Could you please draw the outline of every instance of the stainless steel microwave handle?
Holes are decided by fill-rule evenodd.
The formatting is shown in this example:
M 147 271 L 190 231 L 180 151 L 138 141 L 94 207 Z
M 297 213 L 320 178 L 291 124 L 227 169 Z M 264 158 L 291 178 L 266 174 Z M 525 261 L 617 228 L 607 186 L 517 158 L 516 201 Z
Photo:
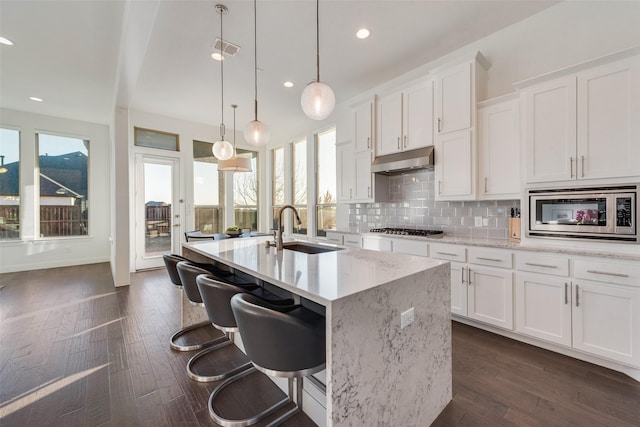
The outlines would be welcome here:
M 617 277 L 627 278 L 630 276 L 629 275 L 621 273 L 608 272 L 596 270 L 587 270 L 588 273 L 602 275 L 607 275 Z

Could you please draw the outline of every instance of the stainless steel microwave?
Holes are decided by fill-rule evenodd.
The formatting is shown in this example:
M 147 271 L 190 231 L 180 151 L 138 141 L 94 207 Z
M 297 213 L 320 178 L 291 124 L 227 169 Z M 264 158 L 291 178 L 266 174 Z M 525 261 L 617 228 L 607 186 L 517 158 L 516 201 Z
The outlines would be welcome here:
M 529 202 L 529 218 L 527 230 L 527 236 L 566 238 L 578 238 L 625 242 L 639 242 L 637 222 L 638 202 L 638 185 L 622 185 L 618 186 L 561 189 L 531 189 L 527 191 Z

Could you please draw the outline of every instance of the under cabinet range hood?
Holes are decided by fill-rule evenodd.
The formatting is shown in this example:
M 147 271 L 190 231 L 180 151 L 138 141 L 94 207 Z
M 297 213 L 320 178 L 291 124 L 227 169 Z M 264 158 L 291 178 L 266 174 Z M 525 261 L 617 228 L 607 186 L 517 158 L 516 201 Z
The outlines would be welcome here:
M 375 173 L 390 175 L 402 173 L 420 169 L 432 169 L 434 162 L 433 156 L 434 154 L 434 146 L 428 146 L 428 147 L 376 157 L 372 164 L 371 171 Z

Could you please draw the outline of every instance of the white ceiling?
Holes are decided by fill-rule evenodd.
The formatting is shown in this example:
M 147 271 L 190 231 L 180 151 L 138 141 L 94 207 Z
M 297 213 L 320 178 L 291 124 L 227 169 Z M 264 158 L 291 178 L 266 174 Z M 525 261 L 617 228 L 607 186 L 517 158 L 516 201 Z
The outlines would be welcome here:
M 0 46 L 0 91 L 1 107 L 109 124 L 116 99 L 134 109 L 192 121 L 216 125 L 220 124 L 220 63 L 211 59 L 212 45 L 220 34 L 220 17 L 215 11 L 216 1 L 164 0 L 20 1 L 0 0 L 0 35 L 14 40 L 15 46 Z M 468 1 L 408 1 L 322 0 L 320 4 L 320 41 L 321 79 L 332 87 L 339 103 L 384 82 L 551 6 L 554 2 L 536 0 Z M 274 138 L 286 136 L 289 124 L 308 120 L 301 111 L 299 97 L 304 86 L 315 77 L 315 2 L 310 0 L 275 1 L 259 0 L 258 7 L 258 80 L 259 118 L 270 126 Z M 225 125 L 232 127 L 230 103 L 238 103 L 237 120 L 239 129 L 253 118 L 253 0 L 224 0 L 230 14 L 224 16 L 224 39 L 242 47 L 238 55 L 225 60 Z M 355 39 L 355 31 L 363 25 L 372 31 L 367 40 Z M 281 85 L 287 79 L 296 85 L 288 90 Z M 41 103 L 29 101 L 29 95 L 46 99 Z

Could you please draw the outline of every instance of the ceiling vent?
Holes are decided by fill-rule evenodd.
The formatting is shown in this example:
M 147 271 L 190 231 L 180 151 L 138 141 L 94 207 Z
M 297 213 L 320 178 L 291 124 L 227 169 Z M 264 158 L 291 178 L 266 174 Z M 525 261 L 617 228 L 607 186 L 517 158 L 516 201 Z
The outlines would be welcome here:
M 235 56 L 240 49 L 240 46 L 231 43 L 220 39 L 221 38 L 217 38 L 211 49 L 215 52 L 220 52 L 221 48 L 222 48 L 223 55 L 230 56 Z

